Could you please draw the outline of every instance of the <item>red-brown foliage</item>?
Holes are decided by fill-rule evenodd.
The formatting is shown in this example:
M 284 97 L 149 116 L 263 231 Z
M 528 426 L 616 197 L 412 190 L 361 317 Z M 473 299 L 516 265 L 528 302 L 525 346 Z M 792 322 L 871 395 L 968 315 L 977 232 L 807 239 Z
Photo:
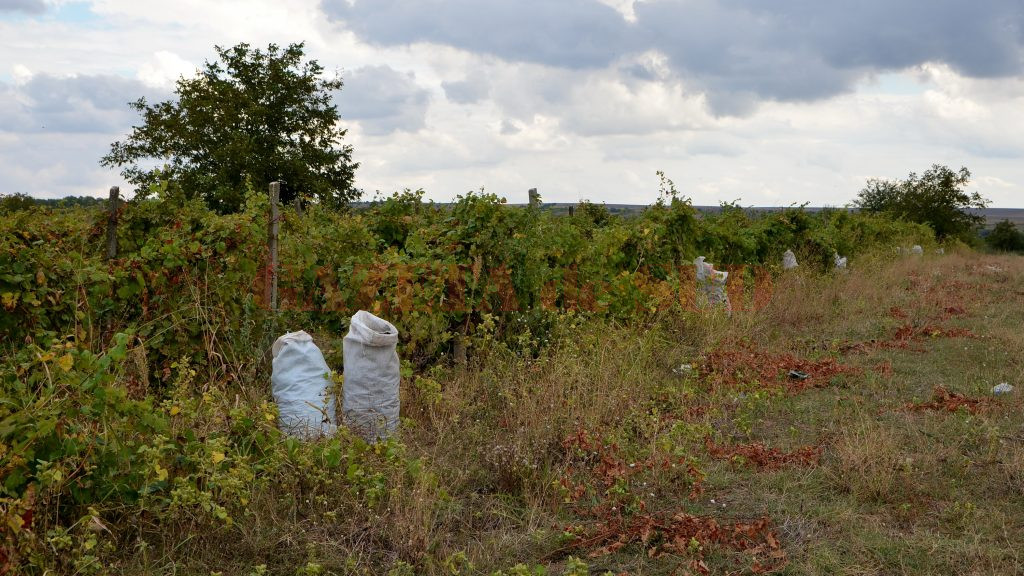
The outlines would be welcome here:
M 813 466 L 817 464 L 820 459 L 822 448 L 818 446 L 805 446 L 793 452 L 785 452 L 767 447 L 763 444 L 758 442 L 749 444 L 731 445 L 717 445 L 709 438 L 705 438 L 705 445 L 710 455 L 714 458 L 724 460 L 730 460 L 737 456 L 741 457 L 761 469 L 775 470 L 787 465 Z
M 971 398 L 959 393 L 951 392 L 941 386 L 937 386 L 934 390 L 932 400 L 928 402 L 907 404 L 907 409 L 916 411 L 923 410 L 938 410 L 954 412 L 961 408 L 965 409 L 972 413 L 977 413 L 985 409 L 991 404 L 991 400 L 987 398 Z
M 701 376 L 710 380 L 714 385 L 733 387 L 743 383 L 744 378 L 755 378 L 764 386 L 776 385 L 781 386 L 789 393 L 795 393 L 811 388 L 826 387 L 831 378 L 839 374 L 860 372 L 856 368 L 842 364 L 832 357 L 816 361 L 798 357 L 791 354 L 775 354 L 745 346 L 737 346 L 726 349 L 721 348 L 706 355 L 700 367 Z M 787 377 L 790 370 L 796 370 L 808 374 L 808 379 L 801 380 Z

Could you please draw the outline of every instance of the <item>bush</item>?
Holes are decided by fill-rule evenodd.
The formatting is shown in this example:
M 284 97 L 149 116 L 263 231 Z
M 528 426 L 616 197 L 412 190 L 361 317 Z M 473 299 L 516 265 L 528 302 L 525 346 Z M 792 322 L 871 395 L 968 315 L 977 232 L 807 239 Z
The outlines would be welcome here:
M 970 212 L 969 209 L 984 209 L 989 202 L 977 192 L 969 193 L 964 189 L 970 181 L 970 172 L 965 167 L 956 172 L 947 167 L 936 164 L 919 176 L 912 172 L 906 180 L 893 181 L 872 179 L 860 193 L 854 204 L 865 211 L 876 213 L 886 213 L 896 218 L 929 225 L 939 240 L 954 239 L 969 241 L 984 222 L 984 217 Z
M 997 223 L 993 230 L 985 237 L 986 244 L 993 250 L 1008 252 L 1020 252 L 1024 251 L 1024 233 L 1017 229 L 1016 225 L 1007 219 Z

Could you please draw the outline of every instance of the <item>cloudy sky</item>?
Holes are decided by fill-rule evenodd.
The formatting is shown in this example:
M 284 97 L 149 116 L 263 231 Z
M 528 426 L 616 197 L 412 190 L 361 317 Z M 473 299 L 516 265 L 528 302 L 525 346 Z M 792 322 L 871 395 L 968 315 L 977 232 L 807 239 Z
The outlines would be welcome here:
M 138 98 L 170 98 L 176 77 L 193 74 L 219 45 L 306 42 L 307 54 L 346 82 L 336 101 L 360 166 L 356 184 L 368 194 L 423 187 L 431 198 L 442 201 L 481 187 L 521 203 L 532 186 L 549 202 L 650 203 L 657 195 L 659 169 L 699 205 L 738 200 L 745 205 L 846 205 L 869 178 L 901 178 L 937 163 L 973 171 L 975 188 L 1000 207 L 1024 207 L 1024 2 L 1018 0 L 875 0 L 832 2 L 816 0 L 379 0 L 0 0 L 0 193 L 24 192 L 37 196 L 102 195 L 111 184 L 123 184 L 116 172 L 99 167 L 98 159 L 139 120 L 125 103 Z

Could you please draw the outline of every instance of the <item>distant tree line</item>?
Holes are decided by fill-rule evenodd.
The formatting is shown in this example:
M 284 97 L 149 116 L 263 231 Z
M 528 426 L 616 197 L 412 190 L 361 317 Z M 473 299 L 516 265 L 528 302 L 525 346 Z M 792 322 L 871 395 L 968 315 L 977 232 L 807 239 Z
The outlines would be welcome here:
M 106 200 L 101 198 L 85 196 L 69 196 L 61 198 L 49 198 L 45 199 L 35 198 L 23 193 L 15 193 L 10 195 L 0 194 L 0 214 L 9 214 L 39 206 L 55 208 L 88 207 L 103 204 Z

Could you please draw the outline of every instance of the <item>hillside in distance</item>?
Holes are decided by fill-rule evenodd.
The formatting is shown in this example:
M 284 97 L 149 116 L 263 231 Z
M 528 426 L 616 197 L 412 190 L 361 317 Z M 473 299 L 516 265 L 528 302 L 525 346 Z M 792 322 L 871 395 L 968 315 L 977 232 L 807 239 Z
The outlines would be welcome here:
M 1002 220 L 1009 220 L 1019 227 L 1024 227 L 1024 208 L 989 208 L 980 210 L 972 210 L 972 212 L 984 215 L 987 222 L 986 228 L 990 228 Z M 641 212 L 647 206 L 636 204 L 608 204 L 604 204 L 612 214 L 627 215 Z M 557 212 L 568 212 L 569 208 L 576 205 L 569 203 L 545 203 L 542 207 Z M 745 208 L 752 212 L 768 212 L 784 210 L 788 207 L 761 207 L 754 206 Z M 721 210 L 721 206 L 694 206 L 698 211 L 704 213 L 716 213 Z M 816 212 L 826 209 L 847 209 L 843 207 L 817 207 L 807 206 L 803 208 L 810 212 Z

